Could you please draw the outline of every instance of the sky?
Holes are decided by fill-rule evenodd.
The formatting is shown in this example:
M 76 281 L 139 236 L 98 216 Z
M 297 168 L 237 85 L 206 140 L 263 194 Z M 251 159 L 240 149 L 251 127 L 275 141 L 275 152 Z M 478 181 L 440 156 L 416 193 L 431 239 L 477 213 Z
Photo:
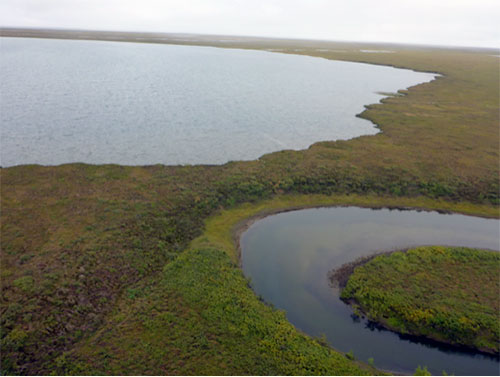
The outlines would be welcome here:
M 340 41 L 382 42 L 500 48 L 500 0 L 278 0 L 0 0 L 0 26 L 61 28 L 99 30 L 132 31 L 261 36 L 289 38 L 318 39 Z

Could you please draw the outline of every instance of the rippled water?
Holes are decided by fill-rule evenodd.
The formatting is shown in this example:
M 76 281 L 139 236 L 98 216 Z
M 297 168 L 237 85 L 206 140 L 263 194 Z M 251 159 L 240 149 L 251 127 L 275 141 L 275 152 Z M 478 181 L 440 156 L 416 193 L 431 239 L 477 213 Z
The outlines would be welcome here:
M 388 67 L 334 61 L 318 58 L 258 51 L 187 46 L 114 42 L 0 38 L 0 76 L 1 166 L 35 163 L 51 165 L 72 162 L 133 164 L 211 164 L 237 160 L 255 159 L 266 153 L 286 149 L 304 149 L 316 141 L 346 139 L 378 132 L 371 122 L 355 117 L 368 104 L 377 102 L 382 97 L 376 92 L 392 92 L 433 79 L 433 75 Z
M 364 321 L 353 321 L 351 308 L 339 299 L 339 292 L 329 285 L 328 272 L 346 263 L 374 252 L 419 245 L 447 245 L 477 247 L 499 250 L 500 233 L 498 220 L 459 215 L 445 215 L 434 212 L 376 210 L 351 207 L 313 209 L 284 213 L 268 217 L 253 224 L 241 237 L 243 272 L 250 278 L 255 292 L 276 307 L 285 310 L 289 321 L 304 332 L 314 336 L 325 335 L 333 347 L 344 352 L 353 351 L 355 357 L 366 362 L 369 358 L 373 358 L 377 367 L 400 373 L 412 374 L 418 365 L 427 366 L 432 373 L 440 375 L 444 369 L 448 374 L 463 375 L 498 375 L 500 371 L 498 359 L 480 354 L 461 351 L 448 347 L 438 347 L 434 344 L 420 343 L 399 337 L 396 333 L 372 328 Z

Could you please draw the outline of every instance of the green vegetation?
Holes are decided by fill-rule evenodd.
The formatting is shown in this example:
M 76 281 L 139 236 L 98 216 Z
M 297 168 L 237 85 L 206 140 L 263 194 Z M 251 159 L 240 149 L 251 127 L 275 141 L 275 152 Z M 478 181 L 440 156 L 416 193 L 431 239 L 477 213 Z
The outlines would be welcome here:
M 237 266 L 237 254 L 231 229 L 247 218 L 263 212 L 303 206 L 340 205 L 384 206 L 438 209 L 491 217 L 499 217 L 499 167 L 498 59 L 480 51 L 392 47 L 394 54 L 363 54 L 358 50 L 375 46 L 303 41 L 243 40 L 226 47 L 267 49 L 281 48 L 290 53 L 303 49 L 300 53 L 334 59 L 369 62 L 443 73 L 444 77 L 416 87 L 369 107 L 361 116 L 377 123 L 382 133 L 348 141 L 320 142 L 303 151 L 284 151 L 266 155 L 256 161 L 227 163 L 221 166 L 157 166 L 136 167 L 75 164 L 47 167 L 30 165 L 1 169 L 1 342 L 2 374 L 78 373 L 84 368 L 95 373 L 151 374 L 232 373 L 362 374 L 359 365 L 294 330 L 282 315 L 256 299 Z
M 418 366 L 415 371 L 414 375 L 417 376 L 429 376 L 432 374 L 426 369 L 428 368 L 424 366 L 423 368 L 420 366 Z
M 59 373 L 82 374 L 127 374 L 132 370 L 138 374 L 189 374 L 200 375 L 229 374 L 281 375 L 296 374 L 371 374 L 377 371 L 368 367 L 362 368 L 318 340 L 313 340 L 296 331 L 286 319 L 285 314 L 262 304 L 248 287 L 248 282 L 225 253 L 214 249 L 202 249 L 185 252 L 153 279 L 149 279 L 138 286 L 136 296 L 125 298 L 95 336 L 80 345 L 72 352 L 55 360 Z
M 341 298 L 351 302 L 363 312 L 371 320 L 400 333 L 420 336 L 455 345 L 465 346 L 492 353 L 499 354 L 500 330 L 500 279 L 500 253 L 491 251 L 466 248 L 433 246 L 411 249 L 405 252 L 400 251 L 375 257 L 366 263 L 355 268 L 341 294 Z

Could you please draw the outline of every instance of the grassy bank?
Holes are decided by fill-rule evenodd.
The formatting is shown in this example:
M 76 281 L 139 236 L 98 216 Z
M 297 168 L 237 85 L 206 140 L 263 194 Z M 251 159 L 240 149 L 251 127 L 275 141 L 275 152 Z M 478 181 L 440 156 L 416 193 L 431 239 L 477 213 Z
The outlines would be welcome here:
M 491 207 L 466 203 L 451 203 L 428 199 L 407 198 L 398 200 L 389 197 L 363 196 L 287 195 L 251 204 L 247 203 L 221 212 L 205 221 L 203 234 L 193 240 L 178 257 L 161 271 L 126 289 L 114 310 L 96 333 L 56 359 L 49 367 L 63 374 L 125 374 L 131 371 L 140 374 L 302 374 L 350 375 L 381 373 L 329 348 L 323 340 L 310 338 L 302 334 L 286 321 L 285 314 L 266 305 L 255 296 L 239 267 L 239 234 L 255 220 L 273 213 L 303 208 L 348 205 L 398 208 L 418 208 L 417 204 L 436 209 L 485 215 L 492 214 Z
M 319 374 L 354 375 L 377 374 L 377 370 L 356 363 L 346 356 L 331 349 L 323 341 L 312 339 L 298 332 L 286 319 L 285 314 L 265 305 L 256 297 L 238 268 L 223 251 L 215 249 L 191 249 L 185 252 L 152 279 L 144 281 L 129 290 L 101 329 L 87 341 L 82 342 L 70 352 L 57 357 L 54 368 L 61 374 L 127 374 L 131 371 L 136 374 L 229 375 L 300 375 Z
M 498 279 L 500 272 L 500 254 L 493 251 L 464 248 L 436 247 L 421 247 L 403 252 L 396 252 L 378 256 L 355 268 L 341 294 L 341 298 L 350 302 L 371 320 L 399 333 L 419 336 L 454 345 L 463 346 L 494 354 L 499 354 L 500 330 L 498 314 L 500 310 L 500 283 Z
M 425 198 L 399 198 L 370 195 L 365 196 L 357 195 L 323 195 L 312 194 L 308 195 L 293 195 L 279 196 L 255 203 L 247 203 L 228 210 L 223 211 L 216 216 L 210 217 L 204 224 L 204 233 L 192 241 L 189 247 L 194 249 L 208 247 L 213 247 L 225 251 L 236 264 L 239 260 L 239 238 L 242 232 L 255 221 L 269 215 L 286 211 L 309 208 L 343 206 L 352 206 L 372 208 L 411 209 L 445 212 L 450 213 L 459 213 L 484 217 L 496 217 L 498 213 L 497 208 L 491 206 L 465 202 L 454 203 L 440 200 Z
M 258 373 L 247 368 L 256 362 L 261 373 L 353 373 L 357 366 L 336 356 L 317 342 L 300 334 L 283 321 L 283 316 L 258 301 L 251 293 L 236 265 L 237 259 L 230 227 L 262 211 L 279 210 L 288 207 L 349 204 L 368 206 L 411 206 L 498 217 L 499 169 L 498 59 L 478 50 L 446 50 L 393 46 L 394 54 L 362 54 L 361 45 L 306 41 L 248 40 L 233 43 L 225 47 L 266 49 L 279 48 L 284 52 L 306 54 L 325 58 L 369 62 L 443 73 L 443 78 L 411 88 L 404 96 L 392 97 L 368 109 L 361 115 L 377 123 L 382 133 L 347 141 L 318 143 L 303 151 L 284 151 L 266 155 L 256 161 L 228 163 L 220 166 L 156 166 L 139 167 L 75 164 L 47 167 L 31 165 L 0 169 L 1 187 L 1 302 L 2 372 L 24 374 L 75 371 L 83 367 L 105 374 L 107 364 L 117 373 L 142 373 L 136 353 L 147 358 L 151 373 L 200 373 L 203 365 L 216 373 Z M 171 313 L 172 329 L 162 328 L 161 315 Z M 225 221 L 207 218 L 230 208 Z M 211 355 L 220 351 L 221 359 L 204 359 L 203 354 Z M 243 308 L 259 314 L 246 319 Z M 256 348 L 263 356 L 260 362 L 254 356 Z M 209 284 L 210 275 L 219 285 Z M 241 343 L 240 348 L 230 339 L 235 338 Z M 199 297 L 205 307 L 195 304 Z M 193 339 L 183 345 L 180 339 Z M 268 343 L 258 345 L 257 338 Z

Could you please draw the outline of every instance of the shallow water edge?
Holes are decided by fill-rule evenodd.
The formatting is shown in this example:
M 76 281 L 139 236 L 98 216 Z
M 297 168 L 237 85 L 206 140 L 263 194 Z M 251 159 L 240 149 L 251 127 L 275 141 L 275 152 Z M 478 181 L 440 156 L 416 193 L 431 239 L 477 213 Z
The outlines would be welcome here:
M 402 245 L 412 246 L 435 244 L 468 246 L 478 238 L 470 238 L 472 229 L 477 229 L 481 221 L 489 221 L 491 247 L 496 247 L 498 236 L 492 221 L 457 215 L 446 215 L 425 211 L 376 211 L 355 207 L 336 207 L 285 213 L 256 222 L 258 215 L 247 223 L 242 222 L 234 229 L 242 235 L 239 245 L 240 266 L 251 280 L 256 293 L 279 309 L 285 310 L 289 321 L 301 330 L 314 337 L 324 332 L 330 340 L 333 347 L 346 352 L 350 349 L 363 360 L 374 356 L 377 367 L 400 373 L 411 373 L 418 364 L 427 365 L 434 373 L 441 368 L 450 373 L 460 374 L 469 373 L 488 374 L 488 363 L 477 360 L 473 363 L 469 358 L 477 356 L 462 353 L 455 349 L 446 350 L 426 347 L 432 344 L 419 345 L 400 340 L 396 335 L 381 331 L 370 324 L 352 323 L 351 310 L 332 292 L 327 280 L 327 271 L 339 264 L 351 261 L 358 255 L 367 255 L 388 246 L 398 248 Z M 398 225 L 397 240 L 386 239 L 386 230 L 391 221 Z M 460 236 L 455 240 L 454 232 L 460 232 L 457 227 L 463 220 L 465 224 L 477 224 L 467 232 L 455 233 Z M 330 228 L 329 212 L 340 222 L 336 231 Z M 414 216 L 416 221 L 407 236 L 402 230 Z M 358 213 L 362 220 L 361 225 L 350 229 Z M 431 237 L 424 236 L 420 242 L 413 233 L 417 230 L 422 236 L 428 233 Z M 395 361 L 391 354 L 396 348 L 401 356 Z M 448 228 L 441 229 L 440 221 L 448 221 Z M 461 244 L 462 237 L 469 237 L 469 244 Z M 371 228 L 378 235 L 374 238 L 367 230 Z M 246 232 L 242 231 L 251 221 L 253 225 Z M 353 232 L 358 227 L 361 233 L 358 238 Z M 308 246 L 310 236 L 317 240 Z M 328 236 L 320 235 L 328 229 Z M 316 213 L 320 218 L 312 220 Z M 302 215 L 307 223 L 300 221 Z M 337 251 L 331 255 L 329 249 Z M 434 232 L 435 226 L 441 230 Z M 351 256 L 353 249 L 358 251 Z M 480 247 L 487 248 L 483 242 Z M 326 328 L 320 326 L 328 324 Z M 425 233 L 426 226 L 429 230 Z

